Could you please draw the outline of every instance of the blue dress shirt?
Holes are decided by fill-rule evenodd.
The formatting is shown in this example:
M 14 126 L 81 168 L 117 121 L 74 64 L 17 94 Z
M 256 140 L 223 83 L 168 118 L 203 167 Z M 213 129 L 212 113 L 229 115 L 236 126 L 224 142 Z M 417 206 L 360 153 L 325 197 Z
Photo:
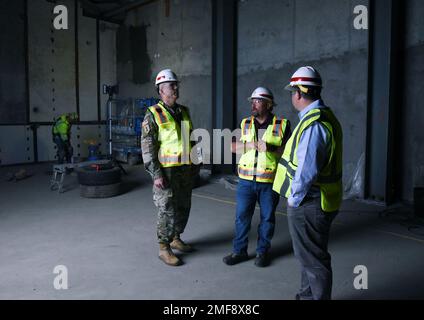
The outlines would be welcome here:
M 306 129 L 304 131 L 300 139 L 297 151 L 298 165 L 295 176 L 292 182 L 291 189 L 291 194 L 288 199 L 288 205 L 292 207 L 299 207 L 306 196 L 313 198 L 320 197 L 320 192 L 319 188 L 312 185 L 316 180 L 320 172 L 328 162 L 328 157 L 330 153 L 331 144 L 329 140 L 330 135 L 326 127 L 316 121 L 313 125 Z M 300 120 L 302 120 L 308 112 L 314 109 L 324 108 L 326 107 L 322 100 L 317 100 L 311 104 L 299 113 Z

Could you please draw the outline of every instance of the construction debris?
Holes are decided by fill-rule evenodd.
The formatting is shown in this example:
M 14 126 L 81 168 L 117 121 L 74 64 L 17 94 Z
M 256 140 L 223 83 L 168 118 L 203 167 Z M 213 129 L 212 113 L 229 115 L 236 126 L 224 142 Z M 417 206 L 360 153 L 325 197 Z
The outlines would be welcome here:
M 22 169 L 14 173 L 10 172 L 6 174 L 6 181 L 14 181 L 16 182 L 27 178 L 31 176 L 30 173 L 29 175 L 25 169 Z

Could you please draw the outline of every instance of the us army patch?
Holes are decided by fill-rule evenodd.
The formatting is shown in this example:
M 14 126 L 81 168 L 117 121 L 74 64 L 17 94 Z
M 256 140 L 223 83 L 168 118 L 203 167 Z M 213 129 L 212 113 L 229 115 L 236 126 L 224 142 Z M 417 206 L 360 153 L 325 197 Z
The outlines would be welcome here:
M 146 120 L 144 121 L 143 121 L 142 125 L 144 133 L 147 134 L 150 132 L 150 126 L 148 121 Z

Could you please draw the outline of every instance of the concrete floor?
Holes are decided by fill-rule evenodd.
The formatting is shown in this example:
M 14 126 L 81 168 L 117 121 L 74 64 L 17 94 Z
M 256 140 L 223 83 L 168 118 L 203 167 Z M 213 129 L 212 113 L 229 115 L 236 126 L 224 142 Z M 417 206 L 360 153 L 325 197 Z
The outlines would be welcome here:
M 49 190 L 49 165 L 25 166 L 33 176 L 18 182 L 5 182 L 6 173 L 18 171 L 21 167 L 0 168 L 0 299 L 256 299 L 261 300 L 292 299 L 298 288 L 300 279 L 299 266 L 292 253 L 284 207 L 280 204 L 278 208 L 276 232 L 273 242 L 271 267 L 261 269 L 254 266 L 253 260 L 231 267 L 224 265 L 221 258 L 231 251 L 235 206 L 235 192 L 216 182 L 207 184 L 194 190 L 191 216 L 183 239 L 195 246 L 196 252 L 183 255 L 184 265 L 177 268 L 167 267 L 157 257 L 156 230 L 156 210 L 152 201 L 150 180 L 141 166 L 127 168 L 130 174 L 124 178 L 128 192 L 118 197 L 106 199 L 81 199 L 75 176 L 68 176 L 66 180 L 68 191 L 62 194 Z M 379 215 L 385 208 L 369 204 L 348 201 L 344 204 L 332 230 L 330 248 L 333 258 L 334 280 L 333 299 L 424 299 L 424 239 L 422 227 L 408 229 L 411 225 L 400 209 L 389 214 Z M 356 265 L 365 265 L 368 269 L 368 290 L 355 290 L 353 286 L 354 277 L 353 270 Z M 56 275 L 52 272 L 56 265 L 65 265 L 68 270 L 69 290 L 55 290 L 53 284 Z M 249 251 L 253 258 L 255 248 L 257 219 L 254 220 Z

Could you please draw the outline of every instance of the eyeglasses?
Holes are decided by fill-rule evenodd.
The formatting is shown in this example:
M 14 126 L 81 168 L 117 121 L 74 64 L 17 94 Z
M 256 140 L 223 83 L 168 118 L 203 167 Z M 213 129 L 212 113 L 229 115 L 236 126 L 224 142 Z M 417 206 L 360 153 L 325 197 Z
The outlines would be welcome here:
M 169 88 L 173 89 L 177 89 L 179 88 L 179 84 L 175 82 L 166 82 L 168 83 L 164 83 L 163 86 Z

